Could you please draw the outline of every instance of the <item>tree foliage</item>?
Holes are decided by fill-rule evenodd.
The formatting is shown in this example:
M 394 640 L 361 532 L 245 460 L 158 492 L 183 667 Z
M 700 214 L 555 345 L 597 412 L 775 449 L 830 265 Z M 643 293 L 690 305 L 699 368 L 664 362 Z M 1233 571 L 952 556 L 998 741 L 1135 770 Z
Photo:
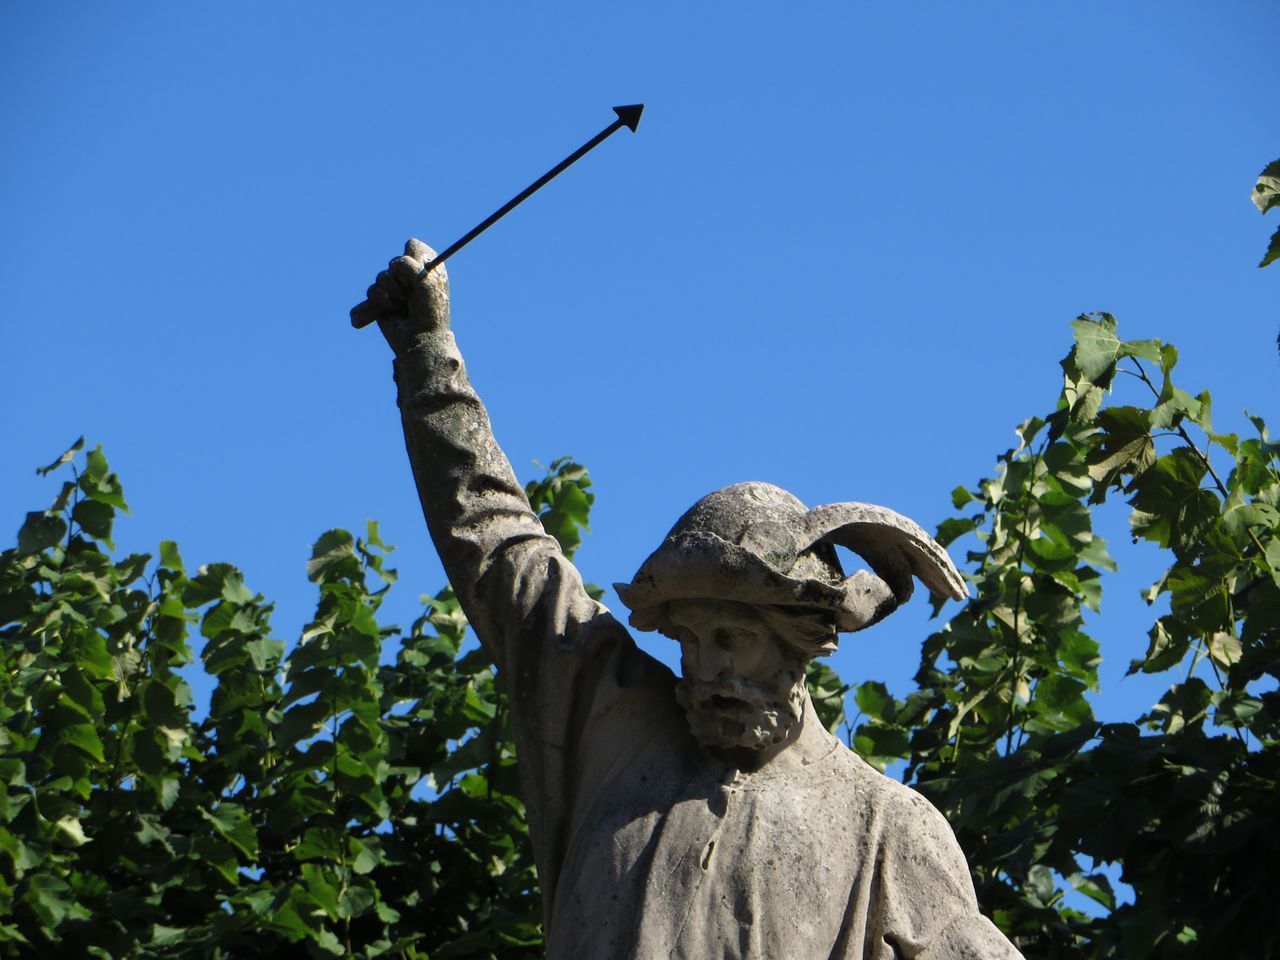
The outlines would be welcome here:
M 41 472 L 71 471 L 50 508 L 28 514 L 14 547 L 0 554 L 0 770 L 0 955 L 131 957 L 527 957 L 539 954 L 541 908 L 500 688 L 483 651 L 464 651 L 465 620 L 450 589 L 424 599 L 425 611 L 402 638 L 393 662 L 383 663 L 383 650 L 398 629 L 378 622 L 378 611 L 395 577 L 375 523 L 362 538 L 331 529 L 316 541 L 306 573 L 319 591 L 315 615 L 290 650 L 271 632 L 271 607 L 230 564 L 210 564 L 188 572 L 174 542 L 161 543 L 156 555 L 113 556 L 112 526 L 127 502 L 100 448 L 82 454 L 82 440 Z M 571 554 L 584 530 L 592 497 L 585 469 L 562 459 L 527 489 L 547 528 Z M 214 681 L 208 714 L 197 721 L 185 672 L 201 667 Z M 198 664 L 190 632 L 201 635 Z
M 1075 345 L 1063 362 L 1063 387 L 1055 410 L 1018 427 L 1018 445 L 1001 456 L 995 475 L 952 494 L 957 513 L 938 528 L 941 541 L 974 544 L 967 554 L 976 596 L 925 642 L 915 690 L 900 700 L 873 682 L 857 689 L 861 721 L 853 745 L 874 762 L 906 761 L 906 778 L 946 813 L 971 861 L 982 906 L 1030 957 L 1182 957 L 1280 954 L 1280 940 L 1270 910 L 1280 839 L 1279 745 L 1280 680 L 1280 449 L 1257 416 L 1252 438 L 1215 432 L 1208 392 L 1192 395 L 1174 384 L 1177 350 L 1158 341 L 1123 341 L 1112 316 L 1101 314 L 1074 321 Z M 1099 609 L 1102 579 L 1115 565 L 1091 521 L 1094 511 L 1116 494 L 1127 499 L 1131 534 L 1162 551 L 1168 567 L 1143 595 L 1153 611 L 1147 651 L 1128 670 L 1167 677 L 1168 688 L 1155 706 L 1131 723 L 1098 723 L 1085 696 L 1098 685 L 1099 645 L 1086 628 Z M 1111 864 L 1132 889 L 1132 902 L 1120 902 L 1103 866 Z M 1097 902 L 1087 914 L 1063 902 L 1069 887 Z

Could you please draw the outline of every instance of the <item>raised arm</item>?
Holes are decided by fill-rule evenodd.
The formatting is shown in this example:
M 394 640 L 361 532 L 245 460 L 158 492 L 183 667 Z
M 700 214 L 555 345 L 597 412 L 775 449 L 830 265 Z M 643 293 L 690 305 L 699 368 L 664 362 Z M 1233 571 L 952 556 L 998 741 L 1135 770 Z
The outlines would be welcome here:
M 584 592 L 577 570 L 561 555 L 557 542 L 544 531 L 493 436 L 487 412 L 469 382 L 449 325 L 448 278 L 443 266 L 423 271 L 435 252 L 415 239 L 407 242 L 404 255 L 395 259 L 369 289 L 367 300 L 352 311 L 353 321 L 373 316 L 395 353 L 395 376 L 408 453 L 429 530 L 451 582 L 479 639 L 492 651 L 501 671 L 514 667 L 512 645 L 529 621 L 535 633 L 562 635 L 562 644 L 572 645 L 574 629 L 601 609 Z
M 492 434 L 487 413 L 470 384 L 449 327 L 448 280 L 442 266 L 426 272 L 423 267 L 435 254 L 413 239 L 369 289 L 368 300 L 352 311 L 353 321 L 375 319 L 395 353 L 395 372 L 406 443 L 428 528 L 464 610 L 479 639 L 492 652 L 511 698 L 511 716 L 526 807 L 548 917 L 568 841 L 569 813 L 585 787 L 583 769 L 607 770 L 583 744 L 600 713 L 623 714 L 610 708 L 628 697 L 627 688 L 672 682 L 668 670 L 637 651 L 625 629 L 585 593 L 580 576 L 539 522 Z

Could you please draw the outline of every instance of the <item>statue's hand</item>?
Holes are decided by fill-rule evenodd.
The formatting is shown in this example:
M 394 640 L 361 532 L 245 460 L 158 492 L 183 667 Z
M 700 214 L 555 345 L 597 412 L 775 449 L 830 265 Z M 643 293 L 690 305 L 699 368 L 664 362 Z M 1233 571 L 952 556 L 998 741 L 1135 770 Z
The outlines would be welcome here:
M 435 251 L 416 239 L 410 239 L 405 246 L 405 253 L 391 261 L 387 270 L 380 273 L 367 292 L 367 299 L 351 310 L 352 325 L 361 326 L 375 320 L 392 349 L 399 354 L 413 345 L 421 335 L 447 329 L 449 325 L 449 301 L 447 273 L 443 264 L 426 273 L 423 266 L 435 257 Z

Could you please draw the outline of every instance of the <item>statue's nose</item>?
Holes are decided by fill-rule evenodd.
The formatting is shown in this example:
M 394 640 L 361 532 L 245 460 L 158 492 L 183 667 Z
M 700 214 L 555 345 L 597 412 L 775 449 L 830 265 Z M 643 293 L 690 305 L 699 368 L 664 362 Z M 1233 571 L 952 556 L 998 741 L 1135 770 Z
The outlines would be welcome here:
M 713 643 L 699 641 L 692 644 L 686 644 L 682 652 L 681 666 L 683 676 L 687 679 L 707 683 L 713 682 L 724 672 L 728 664 L 723 652 Z
M 714 643 L 704 643 L 700 651 L 699 664 L 700 679 L 710 682 L 718 678 L 735 672 L 734 652 Z

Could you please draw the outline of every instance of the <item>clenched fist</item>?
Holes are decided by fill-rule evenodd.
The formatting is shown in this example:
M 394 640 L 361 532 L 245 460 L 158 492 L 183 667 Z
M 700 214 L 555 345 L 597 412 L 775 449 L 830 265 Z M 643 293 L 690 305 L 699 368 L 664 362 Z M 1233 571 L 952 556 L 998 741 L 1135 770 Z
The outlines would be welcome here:
M 443 264 L 428 271 L 424 268 L 436 255 L 434 250 L 416 239 L 411 239 L 405 244 L 405 254 L 390 261 L 388 268 L 380 273 L 367 292 L 367 299 L 352 309 L 350 314 L 352 325 L 358 328 L 376 321 L 389 344 L 397 354 L 410 348 L 421 335 L 446 330 L 449 324 L 448 276 Z

